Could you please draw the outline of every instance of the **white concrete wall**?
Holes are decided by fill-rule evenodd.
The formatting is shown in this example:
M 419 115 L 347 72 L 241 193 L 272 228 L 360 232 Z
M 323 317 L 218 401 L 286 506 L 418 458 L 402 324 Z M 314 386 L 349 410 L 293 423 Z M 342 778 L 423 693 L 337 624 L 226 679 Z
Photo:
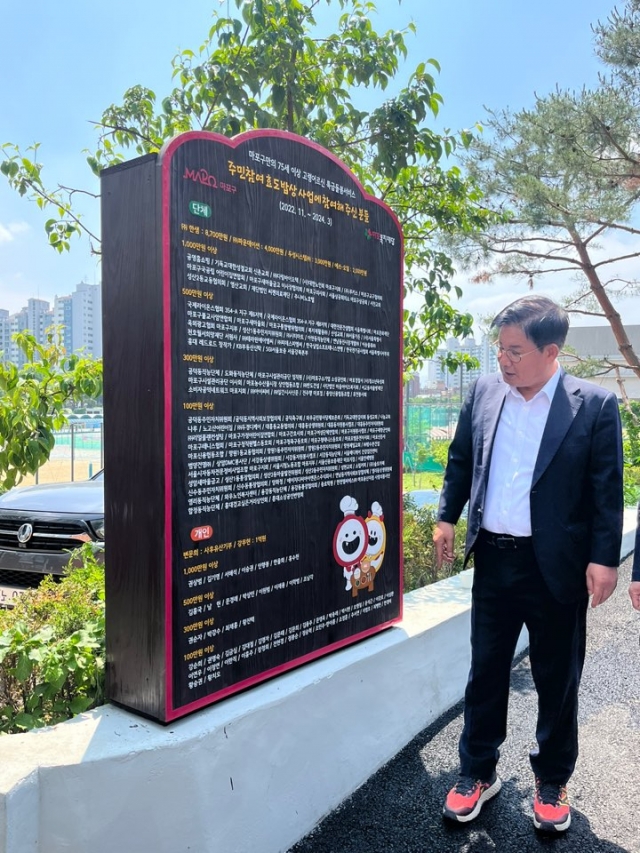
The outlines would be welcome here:
M 233 697 L 166 728 L 108 705 L 53 728 L 0 738 L 0 853 L 279 853 L 285 851 L 416 735 L 462 697 L 469 663 L 469 625 L 470 572 L 406 595 L 403 623 L 376 636 Z M 622 554 L 632 550 L 635 518 L 629 515 Z M 523 634 L 520 649 L 527 643 Z

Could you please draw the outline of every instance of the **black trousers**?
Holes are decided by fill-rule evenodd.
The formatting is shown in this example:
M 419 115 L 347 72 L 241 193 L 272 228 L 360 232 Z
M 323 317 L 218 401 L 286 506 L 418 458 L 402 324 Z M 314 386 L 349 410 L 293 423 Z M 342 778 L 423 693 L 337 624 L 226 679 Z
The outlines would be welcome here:
M 527 626 L 530 639 L 529 651 L 531 670 L 538 697 L 537 746 L 529 755 L 534 775 L 546 782 L 564 785 L 573 773 L 578 753 L 578 691 L 585 655 L 587 590 L 577 603 L 562 604 L 551 595 L 542 578 L 530 542 L 515 548 L 498 548 L 481 534 L 474 549 L 475 567 L 472 597 L 471 630 L 472 660 L 465 696 L 464 727 L 459 746 L 461 773 L 477 779 L 489 779 L 497 764 L 500 746 L 506 738 L 510 672 L 517 641 L 523 625 Z

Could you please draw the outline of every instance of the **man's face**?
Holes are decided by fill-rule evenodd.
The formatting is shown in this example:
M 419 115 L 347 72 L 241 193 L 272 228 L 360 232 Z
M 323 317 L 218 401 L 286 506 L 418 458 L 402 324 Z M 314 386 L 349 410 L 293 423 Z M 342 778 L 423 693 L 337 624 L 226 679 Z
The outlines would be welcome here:
M 547 345 L 540 351 L 518 326 L 505 326 L 500 329 L 498 340 L 498 363 L 505 382 L 518 389 L 525 399 L 530 399 L 542 388 L 555 372 L 558 349 L 555 344 Z M 516 362 L 512 361 L 511 354 L 516 358 Z M 517 361 L 517 356 L 521 356 L 521 360 Z

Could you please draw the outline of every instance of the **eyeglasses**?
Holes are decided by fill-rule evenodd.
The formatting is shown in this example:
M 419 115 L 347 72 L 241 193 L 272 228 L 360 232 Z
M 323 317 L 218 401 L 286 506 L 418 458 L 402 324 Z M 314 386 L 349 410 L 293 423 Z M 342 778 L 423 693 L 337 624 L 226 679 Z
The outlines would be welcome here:
M 503 348 L 500 343 L 496 342 L 494 346 L 496 350 L 496 354 L 498 358 L 506 355 L 511 363 L 516 364 L 520 362 L 522 358 L 534 352 L 539 352 L 538 348 L 533 349 L 524 353 L 516 352 L 514 350 L 507 348 Z

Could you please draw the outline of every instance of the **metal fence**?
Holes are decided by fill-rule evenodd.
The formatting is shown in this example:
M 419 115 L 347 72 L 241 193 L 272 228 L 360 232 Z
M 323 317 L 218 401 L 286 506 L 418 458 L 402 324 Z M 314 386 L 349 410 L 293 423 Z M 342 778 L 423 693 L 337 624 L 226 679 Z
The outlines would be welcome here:
M 88 479 L 104 467 L 104 429 L 102 420 L 88 418 L 72 422 L 56 434 L 56 441 L 49 460 L 35 475 L 25 478 L 21 484 L 26 485 L 34 483 L 61 482 Z M 457 398 L 449 400 L 422 401 L 416 404 L 408 403 L 404 409 L 404 447 L 403 462 L 406 471 L 437 471 L 442 469 L 428 454 L 429 445 L 435 440 L 452 439 L 459 413 L 459 402 Z
M 25 478 L 20 485 L 27 485 L 34 483 L 62 482 L 88 479 L 104 467 L 104 432 L 102 419 L 84 419 L 73 422 L 55 434 L 55 444 L 48 462 L 39 469 L 34 476 Z

